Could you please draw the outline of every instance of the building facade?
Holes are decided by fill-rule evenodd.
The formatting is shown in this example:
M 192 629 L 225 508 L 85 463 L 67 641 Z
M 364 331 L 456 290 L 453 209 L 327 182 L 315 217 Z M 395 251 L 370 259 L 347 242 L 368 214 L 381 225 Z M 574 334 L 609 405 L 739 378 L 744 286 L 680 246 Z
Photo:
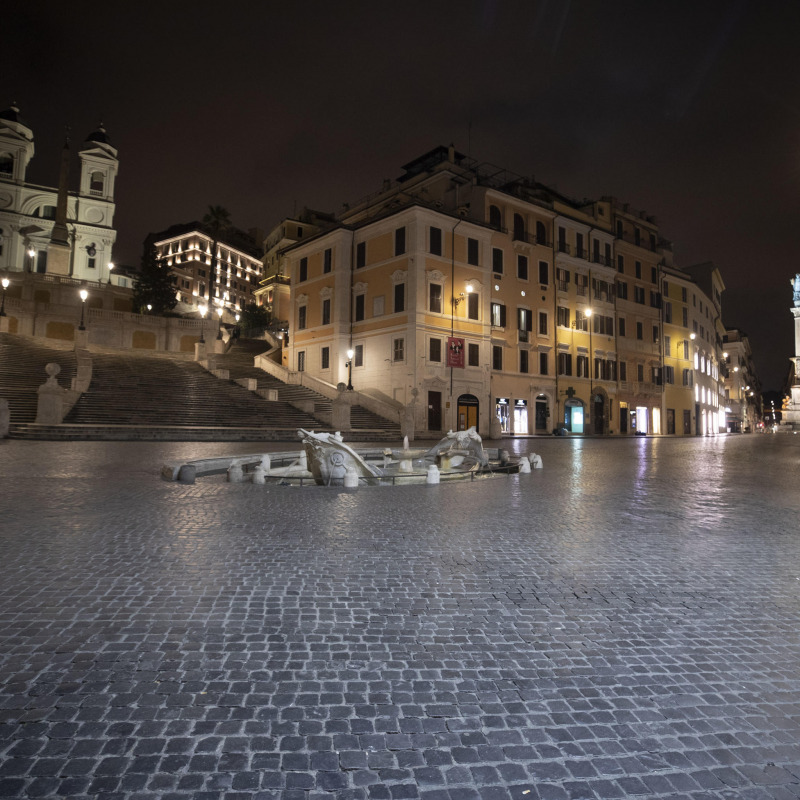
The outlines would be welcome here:
M 231 322 L 248 305 L 256 302 L 255 293 L 262 278 L 263 268 L 259 248 L 249 235 L 237 231 L 231 238 L 216 240 L 204 230 L 202 224 L 194 222 L 174 226 L 165 232 L 149 235 L 148 242 L 155 250 L 157 260 L 169 269 L 174 281 L 181 310 L 189 314 L 203 306 L 213 314 L 220 308 L 226 321 Z M 212 274 L 214 279 L 210 286 Z
M 113 263 L 112 251 L 116 236 L 114 225 L 114 193 L 119 164 L 116 151 L 102 125 L 88 136 L 78 152 L 80 170 L 78 191 L 69 191 L 70 150 L 67 142 L 62 153 L 61 169 L 58 188 L 35 185 L 27 181 L 27 170 L 35 151 L 33 130 L 22 119 L 16 106 L 0 112 L 0 270 L 7 272 L 33 272 L 65 276 L 84 281 L 107 282 L 110 277 L 109 264 Z
M 661 236 L 656 220 L 608 198 L 577 203 L 536 182 L 469 159 L 451 148 L 439 147 L 404 166 L 400 177 L 303 237 L 273 251 L 274 273 L 287 276 L 289 342 L 282 355 L 287 368 L 386 398 L 413 418 L 415 431 L 421 435 L 476 426 L 486 436 L 564 432 L 579 434 L 711 434 L 727 429 L 720 408 L 722 280 L 714 266 L 682 269 L 672 264 L 672 245 Z

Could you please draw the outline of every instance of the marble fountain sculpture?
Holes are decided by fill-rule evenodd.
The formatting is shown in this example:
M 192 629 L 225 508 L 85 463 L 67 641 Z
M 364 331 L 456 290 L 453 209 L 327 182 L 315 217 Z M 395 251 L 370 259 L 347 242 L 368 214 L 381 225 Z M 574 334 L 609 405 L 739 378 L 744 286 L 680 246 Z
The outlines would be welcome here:
M 291 484 L 313 483 L 320 486 L 341 486 L 352 488 L 364 485 L 370 486 L 415 483 L 437 484 L 442 480 L 468 480 L 506 474 L 527 473 L 533 468 L 542 468 L 541 457 L 535 454 L 512 457 L 503 449 L 485 449 L 477 431 L 473 427 L 465 431 L 450 432 L 431 449 L 410 449 L 406 438 L 401 449 L 363 449 L 358 451 L 344 441 L 339 433 L 297 430 L 304 447 L 300 452 L 280 453 L 211 459 L 167 465 L 162 468 L 162 478 L 193 484 L 195 477 L 226 474 L 228 482 L 241 482 Z

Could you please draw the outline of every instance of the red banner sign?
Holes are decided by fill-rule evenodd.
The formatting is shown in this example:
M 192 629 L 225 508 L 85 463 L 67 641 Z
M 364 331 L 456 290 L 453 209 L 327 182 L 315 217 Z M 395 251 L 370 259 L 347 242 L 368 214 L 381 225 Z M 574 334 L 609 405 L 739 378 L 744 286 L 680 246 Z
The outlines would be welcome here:
M 463 338 L 453 337 L 448 337 L 447 344 L 447 366 L 461 368 L 465 367 L 464 356 L 465 343 Z

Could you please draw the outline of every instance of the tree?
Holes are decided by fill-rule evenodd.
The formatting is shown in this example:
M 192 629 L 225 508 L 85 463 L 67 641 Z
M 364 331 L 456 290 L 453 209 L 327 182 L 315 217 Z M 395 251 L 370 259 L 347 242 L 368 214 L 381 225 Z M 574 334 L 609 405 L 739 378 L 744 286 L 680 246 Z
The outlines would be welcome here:
M 239 325 L 244 332 L 253 331 L 267 328 L 271 321 L 271 314 L 267 308 L 250 303 L 245 306 L 240 317 Z
M 230 214 L 223 206 L 208 206 L 208 212 L 204 217 L 202 221 L 204 227 L 212 239 L 211 269 L 208 284 L 208 301 L 209 313 L 213 310 L 214 285 L 216 278 L 216 266 L 218 245 L 220 240 L 231 226 Z
M 143 256 L 140 271 L 133 288 L 133 303 L 134 311 L 138 313 L 146 312 L 161 315 L 175 308 L 177 301 L 176 289 L 169 269 L 158 261 L 155 248 L 148 248 Z

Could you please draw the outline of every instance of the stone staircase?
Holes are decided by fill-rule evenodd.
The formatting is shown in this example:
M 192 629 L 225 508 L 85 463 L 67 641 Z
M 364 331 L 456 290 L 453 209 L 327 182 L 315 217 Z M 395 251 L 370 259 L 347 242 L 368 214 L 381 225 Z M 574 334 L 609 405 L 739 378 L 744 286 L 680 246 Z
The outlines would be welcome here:
M 70 342 L 67 350 L 44 344 L 39 340 L 8 333 L 0 333 L 0 397 L 8 401 L 12 423 L 33 423 L 37 415 L 38 389 L 48 379 L 44 367 L 49 363 L 58 363 L 62 370 L 57 377 L 61 386 L 69 387 L 76 372 L 76 358 Z
M 61 426 L 32 425 L 36 415 L 36 390 L 45 380 L 44 364 L 55 361 L 61 364 L 60 384 L 67 387 L 75 370 L 74 353 L 41 347 L 36 340 L 4 334 L 0 340 L 0 397 L 8 397 L 11 411 L 10 435 L 14 438 L 39 439 L 207 441 L 295 441 L 297 428 L 332 430 L 315 415 L 330 409 L 330 400 L 302 386 L 289 386 L 253 367 L 253 357 L 264 350 L 265 342 L 239 340 L 226 356 L 217 356 L 216 368 L 230 370 L 230 380 L 222 380 L 184 357 L 128 351 L 92 351 L 93 374 L 90 389 L 81 397 Z M 369 413 L 354 412 L 352 418 L 359 430 L 346 433 L 346 439 L 356 441 L 397 441 L 400 427 Z M 243 377 L 256 378 L 260 388 L 275 388 L 279 399 L 267 400 L 234 381 Z M 292 403 L 303 401 L 311 410 L 301 410 Z
M 229 370 L 231 380 L 248 378 L 255 379 L 259 390 L 277 389 L 279 400 L 289 403 L 313 403 L 313 415 L 328 420 L 332 410 L 332 401 L 318 392 L 303 386 L 287 384 L 260 369 L 253 366 L 255 357 L 262 354 L 269 346 L 266 342 L 259 340 L 238 340 L 226 354 L 216 356 L 215 366 L 221 369 Z M 395 439 L 401 437 L 399 424 L 386 419 L 356 404 L 351 409 L 351 427 L 356 430 L 366 429 L 383 431 Z

